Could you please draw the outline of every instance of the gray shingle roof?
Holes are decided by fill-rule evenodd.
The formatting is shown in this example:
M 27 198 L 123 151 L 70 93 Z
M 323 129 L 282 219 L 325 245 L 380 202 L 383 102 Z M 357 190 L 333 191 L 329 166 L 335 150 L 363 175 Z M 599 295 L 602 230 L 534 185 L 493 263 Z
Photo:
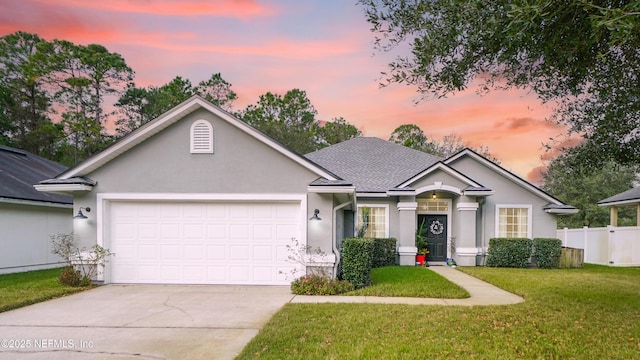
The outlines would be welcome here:
M 330 146 L 306 155 L 307 158 L 325 168 L 343 179 L 350 181 L 355 185 L 357 192 L 384 192 L 397 186 L 437 162 L 443 159 L 436 156 L 412 149 L 374 137 L 359 137 Z
M 604 204 L 615 203 L 625 201 L 638 200 L 640 203 L 640 187 L 636 187 L 631 189 L 615 195 L 605 199 L 598 202 L 598 204 Z
M 0 146 L 0 197 L 19 200 L 26 200 L 68 204 L 72 204 L 72 198 L 69 196 L 40 192 L 36 190 L 33 186 L 43 180 L 53 177 L 57 175 L 66 169 L 64 166 L 22 150 L 4 146 Z

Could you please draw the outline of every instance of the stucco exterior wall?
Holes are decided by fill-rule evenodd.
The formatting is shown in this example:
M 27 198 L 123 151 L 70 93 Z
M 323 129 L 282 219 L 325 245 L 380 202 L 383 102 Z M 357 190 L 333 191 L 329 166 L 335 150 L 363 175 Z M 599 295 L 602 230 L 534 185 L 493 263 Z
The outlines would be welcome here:
M 0 203 L 0 250 L 0 274 L 33 270 L 64 266 L 61 258 L 51 253 L 51 235 L 61 234 L 68 234 L 72 232 L 73 214 L 71 208 L 64 208 Z
M 467 157 L 463 157 L 448 165 L 465 174 L 494 191 L 493 195 L 487 196 L 482 208 L 481 212 L 484 217 L 484 236 L 487 247 L 489 239 L 497 236 L 496 221 L 496 205 L 532 205 L 532 237 L 556 237 L 556 216 L 546 213 L 543 209 L 549 202 L 523 187 L 479 163 L 474 159 Z
M 94 211 L 88 214 L 89 219 L 76 224 L 75 229 L 78 238 L 83 246 L 90 246 L 96 243 L 97 239 L 97 194 L 129 193 L 146 194 L 287 194 L 307 196 L 306 210 L 318 208 L 327 218 L 326 224 L 330 222 L 332 198 L 313 194 L 307 195 L 307 185 L 319 176 L 265 144 L 209 112 L 201 109 L 189 115 L 106 164 L 86 176 L 96 181 L 97 185 L 89 193 L 76 193 L 74 197 L 74 212 L 80 207 L 91 207 Z M 202 119 L 209 121 L 213 127 L 214 137 L 214 154 L 190 154 L 190 129 L 194 121 Z M 326 249 L 325 239 L 331 239 L 331 231 L 323 228 L 319 235 L 310 237 L 310 245 Z

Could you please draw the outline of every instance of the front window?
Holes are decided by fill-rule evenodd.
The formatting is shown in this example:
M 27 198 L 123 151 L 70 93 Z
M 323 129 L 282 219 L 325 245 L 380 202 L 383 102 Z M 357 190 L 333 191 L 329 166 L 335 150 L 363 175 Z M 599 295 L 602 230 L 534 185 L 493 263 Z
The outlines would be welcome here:
M 357 218 L 357 237 L 376 238 L 384 238 L 388 237 L 388 206 L 370 205 L 363 206 L 358 206 Z
M 531 206 L 520 206 L 499 205 L 497 208 L 497 237 L 518 238 L 531 238 L 532 234 L 531 227 Z

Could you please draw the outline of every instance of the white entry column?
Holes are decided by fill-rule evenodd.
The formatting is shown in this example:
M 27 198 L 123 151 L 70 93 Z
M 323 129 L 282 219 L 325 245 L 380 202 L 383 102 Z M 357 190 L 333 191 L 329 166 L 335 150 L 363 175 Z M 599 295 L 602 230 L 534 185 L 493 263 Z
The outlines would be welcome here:
M 454 258 L 459 266 L 475 266 L 478 253 L 478 249 L 476 243 L 476 212 L 479 206 L 478 202 L 458 202 L 456 206 L 458 212 L 457 221 L 458 238 L 455 241 L 455 251 Z
M 398 244 L 399 264 L 407 266 L 415 266 L 415 257 L 417 253 L 417 248 L 415 243 L 416 221 L 417 221 L 416 212 L 418 205 L 415 199 L 415 196 L 405 197 L 403 196 L 397 204 L 397 206 L 399 213 L 399 225 L 400 223 Z

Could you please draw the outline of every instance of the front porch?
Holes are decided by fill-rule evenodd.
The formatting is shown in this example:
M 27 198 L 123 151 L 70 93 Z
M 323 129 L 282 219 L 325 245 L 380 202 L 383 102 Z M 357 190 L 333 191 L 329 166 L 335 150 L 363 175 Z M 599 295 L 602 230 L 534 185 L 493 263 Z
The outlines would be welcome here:
M 413 194 L 406 192 L 398 196 L 397 208 L 399 213 L 399 228 L 398 245 L 399 265 L 415 266 L 415 257 L 419 250 L 416 244 L 416 236 L 418 232 L 427 238 L 428 248 L 427 261 L 429 265 L 445 264 L 446 258 L 453 258 L 460 266 L 475 266 L 482 249 L 477 246 L 477 239 L 479 238 L 478 211 L 480 204 L 486 194 L 468 194 L 461 189 L 438 183 L 415 190 Z

